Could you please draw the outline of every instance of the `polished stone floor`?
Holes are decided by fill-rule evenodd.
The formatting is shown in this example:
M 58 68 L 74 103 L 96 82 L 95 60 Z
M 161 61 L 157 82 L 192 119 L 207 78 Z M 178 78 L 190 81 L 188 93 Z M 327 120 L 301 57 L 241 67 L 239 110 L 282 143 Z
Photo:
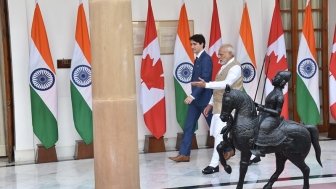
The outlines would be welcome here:
M 239 171 L 239 160 L 240 154 L 238 153 L 228 161 L 234 170 L 231 175 L 225 173 L 222 167 L 220 167 L 220 172 L 210 175 L 202 175 L 201 170 L 208 165 L 212 153 L 212 149 L 199 149 L 197 150 L 192 150 L 190 162 L 182 163 L 176 163 L 168 159 L 167 157 L 177 155 L 176 151 L 162 153 L 140 154 L 139 158 L 140 170 L 140 180 L 142 189 L 177 188 L 235 188 L 238 179 Z M 93 160 L 89 160 L 63 161 L 56 163 L 34 164 L 24 164 L 18 165 L 14 164 L 0 163 L 0 188 L 9 189 L 94 189 L 94 183 Z M 315 189 L 320 188 L 326 189 L 331 188 L 336 188 L 336 140 L 322 140 L 320 143 L 322 150 L 322 158 L 323 167 L 320 167 L 315 158 L 315 153 L 313 147 L 305 162 L 310 166 L 310 178 L 311 188 Z M 262 188 L 275 169 L 275 156 L 271 154 L 262 159 L 262 161 L 249 167 L 246 177 L 244 188 Z M 280 175 L 280 179 L 275 183 L 274 188 L 291 189 L 302 188 L 302 175 L 299 169 L 295 167 L 292 163 L 287 162 L 284 172 Z

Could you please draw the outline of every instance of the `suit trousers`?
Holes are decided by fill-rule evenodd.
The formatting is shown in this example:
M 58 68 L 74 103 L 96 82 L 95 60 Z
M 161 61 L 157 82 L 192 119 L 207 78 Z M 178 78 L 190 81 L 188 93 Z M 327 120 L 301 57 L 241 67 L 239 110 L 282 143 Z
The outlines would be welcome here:
M 203 112 L 203 111 L 206 106 L 198 106 L 194 103 L 192 103 L 188 105 L 188 109 L 187 116 L 184 126 L 183 132 L 184 132 L 182 140 L 180 147 L 179 154 L 181 155 L 190 156 L 191 146 L 192 142 L 192 138 L 195 131 L 197 122 L 200 116 Z M 210 127 L 211 122 L 212 114 L 211 114 L 207 116 L 209 117 L 205 117 L 208 124 Z

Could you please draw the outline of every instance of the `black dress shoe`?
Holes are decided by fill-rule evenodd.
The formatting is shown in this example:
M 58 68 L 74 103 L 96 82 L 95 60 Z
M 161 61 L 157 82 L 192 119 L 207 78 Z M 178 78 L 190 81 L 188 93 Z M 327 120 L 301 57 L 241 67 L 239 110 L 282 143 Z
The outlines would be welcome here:
M 251 161 L 250 159 L 249 164 L 250 165 L 253 163 L 257 163 L 261 161 L 260 156 L 258 156 L 254 157 Z
M 214 167 L 210 166 L 207 166 L 206 168 L 202 170 L 202 173 L 205 174 L 212 174 L 216 172 L 219 172 L 219 166 Z
M 258 157 L 258 156 L 261 157 L 259 156 L 264 157 L 265 157 L 265 153 L 263 153 L 263 151 L 259 149 L 253 149 L 251 150 L 250 150 L 252 154 Z

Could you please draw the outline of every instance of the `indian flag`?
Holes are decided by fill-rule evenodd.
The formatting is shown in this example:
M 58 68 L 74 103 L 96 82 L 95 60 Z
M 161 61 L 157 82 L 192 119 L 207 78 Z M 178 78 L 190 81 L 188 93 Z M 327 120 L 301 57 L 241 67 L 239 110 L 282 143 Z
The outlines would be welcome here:
M 191 88 L 190 83 L 192 75 L 193 65 L 193 61 L 194 59 L 192 50 L 190 44 L 190 34 L 187 14 L 186 10 L 185 3 L 183 3 L 181 8 L 180 13 L 178 24 L 177 33 L 174 52 L 174 73 L 173 71 L 174 79 L 175 92 L 176 114 L 177 120 L 181 128 L 183 129 L 188 107 L 184 102 L 184 100 L 187 96 L 187 95 L 191 94 Z
M 90 42 L 87 24 L 83 3 L 80 3 L 78 9 L 76 29 L 75 38 L 75 45 L 71 64 L 70 75 L 70 82 L 73 116 L 75 127 L 77 131 L 85 143 L 88 144 L 92 143 L 93 139 L 92 107 L 92 96 L 91 73 L 91 59 Z
M 246 2 L 244 2 L 244 5 L 242 17 L 240 28 L 239 36 L 238 40 L 236 57 L 239 62 L 241 63 L 243 78 L 243 83 L 244 89 L 251 98 L 254 98 L 257 91 L 256 88 L 257 88 L 257 84 L 256 71 L 257 67 L 255 59 L 254 47 L 253 38 L 250 21 L 248 10 Z
M 303 25 L 303 30 L 301 36 L 298 55 L 297 62 L 297 79 L 296 83 L 297 85 L 296 90 L 297 106 L 297 110 L 299 115 L 302 122 L 306 124 L 318 124 L 320 121 L 320 110 L 319 87 L 319 68 L 316 62 L 316 56 L 317 58 L 314 34 L 312 17 L 311 8 L 311 4 L 309 0 L 308 0 L 305 11 L 305 17 Z
M 330 63 L 329 68 L 330 71 L 329 76 L 329 97 L 330 111 L 333 118 L 336 119 L 336 27 L 335 27 L 333 43 L 332 48 Z
M 32 118 L 33 130 L 35 134 L 44 146 L 46 149 L 54 146 L 58 139 L 57 116 L 57 99 L 56 78 L 56 74 L 51 55 L 46 32 L 40 8 L 38 3 L 36 3 L 34 13 L 31 30 L 30 57 L 29 74 L 30 84 L 31 104 Z

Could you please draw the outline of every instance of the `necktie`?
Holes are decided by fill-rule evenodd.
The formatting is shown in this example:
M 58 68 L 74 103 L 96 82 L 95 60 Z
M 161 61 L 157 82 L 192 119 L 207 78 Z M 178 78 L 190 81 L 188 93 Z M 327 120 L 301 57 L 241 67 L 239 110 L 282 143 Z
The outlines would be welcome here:
M 197 63 L 198 57 L 196 57 L 194 63 L 195 65 L 196 61 Z

